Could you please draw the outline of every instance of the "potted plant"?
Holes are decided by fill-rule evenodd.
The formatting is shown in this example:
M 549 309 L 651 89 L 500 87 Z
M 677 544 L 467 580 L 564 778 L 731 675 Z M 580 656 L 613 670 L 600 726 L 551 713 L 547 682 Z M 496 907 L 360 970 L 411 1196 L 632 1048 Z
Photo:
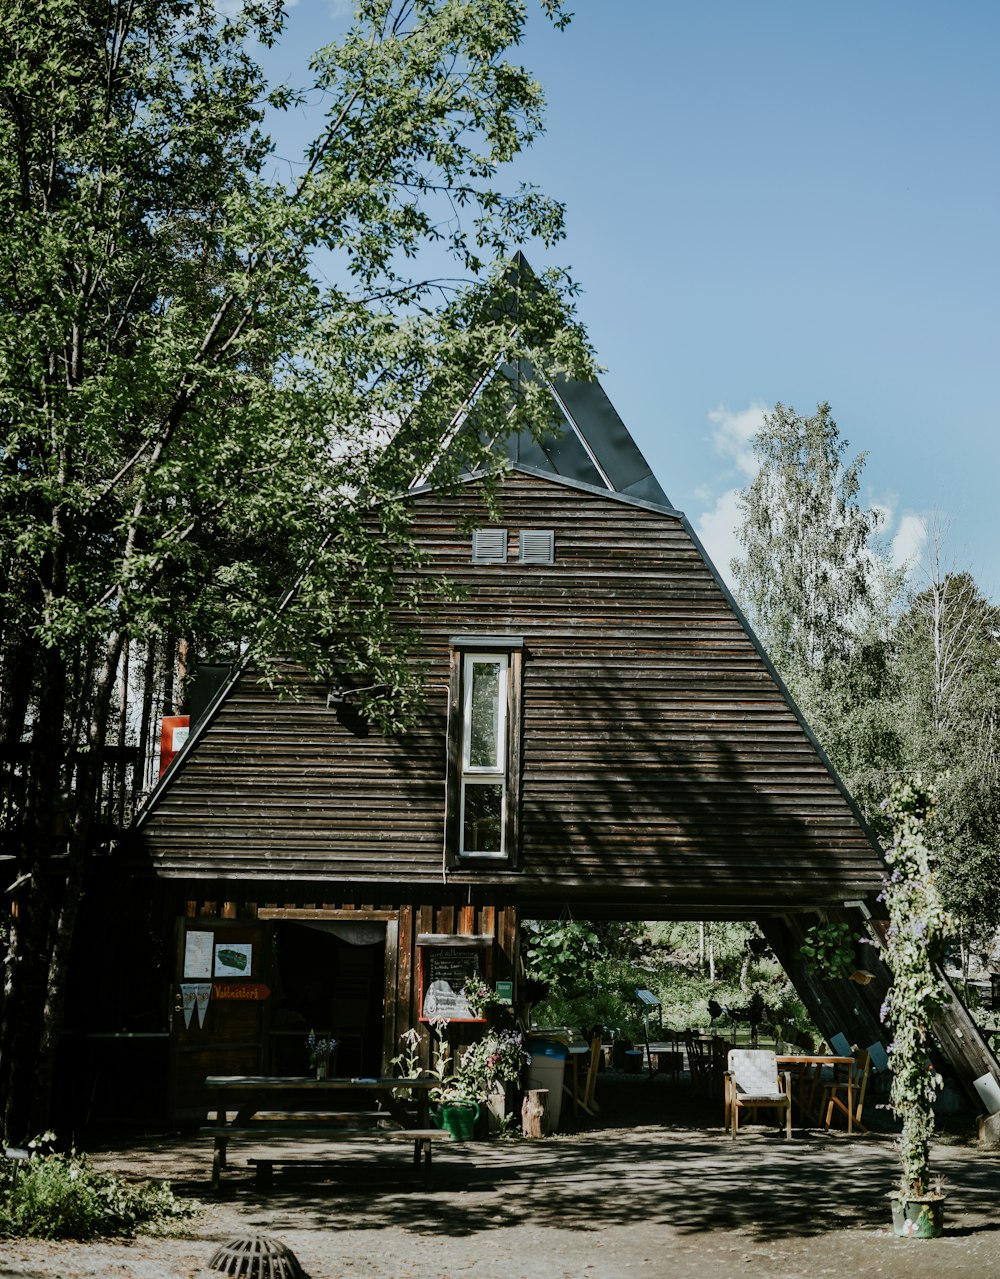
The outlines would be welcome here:
M 466 979 L 463 989 L 463 996 L 471 1014 L 474 1018 L 483 1019 L 487 1017 L 489 1010 L 499 1004 L 495 991 L 481 978 L 477 976 L 471 975 Z
M 520 1084 L 523 1067 L 527 1061 L 521 1034 L 513 1030 L 490 1031 L 466 1049 L 461 1056 L 455 1078 L 465 1095 L 486 1108 L 491 1118 L 491 1127 L 499 1128 L 509 1112 L 508 1092 Z
M 930 1028 L 947 997 L 938 969 L 943 957 L 949 921 L 937 887 L 934 864 L 925 839 L 926 828 L 933 815 L 933 796 L 917 779 L 895 785 L 884 806 L 893 824 L 893 844 L 885 857 L 892 871 L 882 895 L 890 915 L 885 950 L 894 981 L 883 1005 L 882 1017 L 892 1028 L 892 1042 L 888 1048 L 892 1078 L 889 1107 L 902 1122 L 900 1142 L 901 1182 L 892 1199 L 893 1227 L 896 1235 L 929 1238 L 942 1234 L 944 1197 L 939 1185 L 932 1184 L 929 1166 L 929 1148 L 934 1122 L 933 1104 L 942 1080 L 929 1064 Z
M 324 1037 L 317 1038 L 314 1030 L 310 1030 L 306 1043 L 309 1055 L 309 1063 L 315 1070 L 317 1079 L 325 1079 L 329 1072 L 330 1061 L 336 1049 L 338 1040 Z
M 436 1124 L 449 1132 L 453 1140 L 462 1141 L 472 1139 L 474 1126 L 479 1114 L 479 1105 L 468 1080 L 463 1078 L 460 1072 L 452 1073 L 452 1058 L 448 1037 L 449 1022 L 445 1019 L 436 1019 L 431 1022 L 433 1033 L 433 1061 L 427 1073 L 437 1078 L 439 1085 L 429 1095 L 438 1107 L 437 1114 L 430 1117 Z M 411 1071 L 416 1059 L 416 1040 L 410 1040 L 407 1060 Z M 402 1055 L 395 1060 L 401 1062 Z M 409 1031 L 403 1042 L 408 1040 Z
M 848 976 L 854 963 L 854 948 L 852 930 L 846 922 L 834 923 L 821 923 L 813 925 L 807 930 L 800 951 L 814 969 L 830 977 Z

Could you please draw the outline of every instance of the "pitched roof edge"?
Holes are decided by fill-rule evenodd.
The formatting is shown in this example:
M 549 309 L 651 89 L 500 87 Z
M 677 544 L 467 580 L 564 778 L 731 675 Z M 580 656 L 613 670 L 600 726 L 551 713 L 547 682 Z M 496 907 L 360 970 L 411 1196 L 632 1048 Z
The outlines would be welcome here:
M 692 541 L 723 594 L 738 621 L 764 662 L 767 669 L 781 693 L 856 819 L 862 831 L 880 858 L 884 861 L 884 853 L 879 840 L 868 824 L 849 789 L 819 741 L 732 593 L 708 554 L 688 518 L 681 513 L 677 512 Z
M 249 664 L 253 652 L 249 645 L 241 657 L 235 664 L 229 676 L 216 693 L 195 725 L 191 727 L 188 737 L 160 776 L 136 813 L 131 824 L 131 830 L 138 831 L 143 827 L 176 777 L 188 756 L 199 742 Z

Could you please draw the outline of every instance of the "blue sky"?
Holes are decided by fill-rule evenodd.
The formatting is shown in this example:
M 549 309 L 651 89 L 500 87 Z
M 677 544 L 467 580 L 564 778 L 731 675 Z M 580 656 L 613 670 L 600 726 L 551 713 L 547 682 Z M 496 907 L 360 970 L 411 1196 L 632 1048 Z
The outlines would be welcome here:
M 945 564 L 971 570 L 988 596 L 1000 602 L 1000 540 L 996 536 L 1000 450 L 1000 320 L 999 5 L 991 0 L 843 0 L 835 6 L 808 0 L 576 0 L 574 21 L 562 34 L 534 18 L 521 57 L 544 85 L 548 101 L 547 132 L 515 170 L 567 204 L 568 236 L 555 250 L 524 246 L 534 266 L 567 265 L 584 289 L 578 307 L 605 370 L 601 381 L 674 504 L 689 515 L 724 573 L 732 550 L 733 495 L 753 470 L 746 442 L 763 412 L 779 400 L 807 414 L 826 399 L 852 451 L 867 450 L 864 500 L 886 510 L 886 532 L 900 556 L 917 553 L 930 520 L 944 528 Z M 298 81 L 309 50 L 344 29 L 344 0 L 298 0 L 282 47 L 268 57 L 276 73 Z

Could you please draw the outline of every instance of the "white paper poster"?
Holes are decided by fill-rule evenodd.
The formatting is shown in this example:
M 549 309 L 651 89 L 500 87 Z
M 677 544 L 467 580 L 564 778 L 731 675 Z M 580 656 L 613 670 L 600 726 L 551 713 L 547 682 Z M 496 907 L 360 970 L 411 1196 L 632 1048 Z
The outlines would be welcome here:
M 185 946 L 183 976 L 187 979 L 206 979 L 212 976 L 212 965 L 214 934 L 210 932 L 196 931 L 188 931 L 185 940 Z
M 252 973 L 252 943 L 225 943 L 215 945 L 215 956 L 214 977 L 237 977 L 250 978 Z

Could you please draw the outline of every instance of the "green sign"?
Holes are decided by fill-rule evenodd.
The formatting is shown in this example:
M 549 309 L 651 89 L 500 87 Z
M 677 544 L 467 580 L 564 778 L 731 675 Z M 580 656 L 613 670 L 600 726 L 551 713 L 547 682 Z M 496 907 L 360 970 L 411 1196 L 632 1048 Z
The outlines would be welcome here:
M 497 1001 L 501 1004 L 512 1005 L 513 1001 L 513 981 L 497 981 L 495 985 Z

